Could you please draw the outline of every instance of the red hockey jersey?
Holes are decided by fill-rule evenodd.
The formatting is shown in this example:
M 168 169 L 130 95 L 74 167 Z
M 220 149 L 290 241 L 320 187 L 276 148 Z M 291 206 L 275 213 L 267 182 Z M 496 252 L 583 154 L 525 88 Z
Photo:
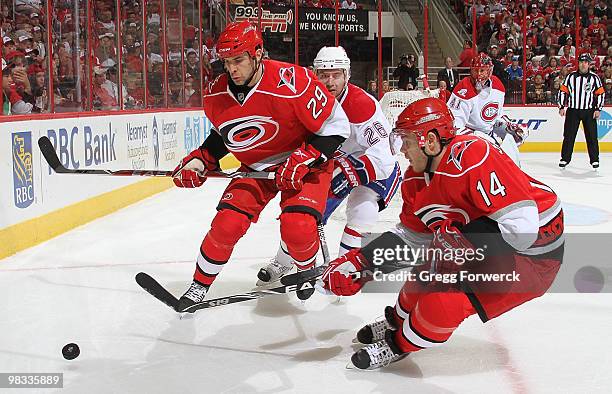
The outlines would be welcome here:
M 311 71 L 297 65 L 265 59 L 262 63 L 263 71 L 262 79 L 249 91 L 241 105 L 230 91 L 226 74 L 222 74 L 208 86 L 204 96 L 204 108 L 206 115 L 223 139 L 229 151 L 242 163 L 255 170 L 260 171 L 282 162 L 303 143 L 315 135 L 323 136 L 338 135 L 347 138 L 350 132 L 347 116 L 335 99 L 317 79 Z
M 489 217 L 497 222 L 503 237 L 511 246 L 525 254 L 536 255 L 546 253 L 556 248 L 563 242 L 562 233 L 561 203 L 552 189 L 524 173 L 499 147 L 473 135 L 461 135 L 454 138 L 443 155 L 441 161 L 432 178 L 425 174 L 415 173 L 410 167 L 406 172 L 402 188 L 404 204 L 400 218 L 403 225 L 416 232 L 432 231 L 441 220 L 450 219 L 464 224 L 481 217 Z

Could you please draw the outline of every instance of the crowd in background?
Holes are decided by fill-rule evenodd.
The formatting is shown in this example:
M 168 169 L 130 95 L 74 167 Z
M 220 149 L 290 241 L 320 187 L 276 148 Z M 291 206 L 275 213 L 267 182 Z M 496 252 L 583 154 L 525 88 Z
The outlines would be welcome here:
M 78 9 L 72 1 L 54 2 L 51 18 L 47 17 L 45 0 L 16 0 L 0 5 L 0 27 L 2 32 L 3 114 L 16 114 L 105 110 L 201 106 L 201 86 L 223 70 L 214 53 L 215 35 L 210 28 L 211 13 L 207 2 L 202 10 L 203 18 L 200 31 L 198 2 L 194 0 L 166 0 L 166 9 L 161 11 L 160 0 L 147 1 L 145 8 L 141 0 L 121 0 L 121 14 L 116 15 L 117 0 L 95 0 L 81 3 Z M 522 103 L 523 79 L 526 84 L 526 102 L 530 104 L 554 104 L 562 79 L 577 67 L 576 57 L 586 52 L 593 56 L 592 71 L 600 76 L 606 88 L 608 104 L 612 101 L 612 49 L 608 44 L 612 25 L 612 9 L 602 0 L 589 0 L 577 4 L 572 0 L 530 0 L 525 9 L 521 0 L 483 0 L 478 2 L 451 0 L 451 4 L 463 18 L 467 32 L 477 30 L 477 42 L 466 41 L 462 52 L 454 63 L 464 77 L 471 60 L 479 51 L 487 52 L 494 60 L 494 74 L 506 85 L 506 103 Z M 393 76 L 399 89 L 409 90 L 417 87 L 419 72 L 414 54 L 401 57 Z M 302 5 L 307 7 L 334 8 L 334 0 L 305 0 Z M 262 5 L 293 5 L 292 0 L 264 0 Z M 351 0 L 342 0 L 341 8 L 358 9 L 363 7 Z M 377 95 L 377 81 L 369 81 L 367 90 Z M 458 81 L 440 80 L 449 91 Z M 50 36 L 54 59 L 49 59 L 47 41 Z M 383 81 L 382 93 L 390 90 L 389 81 Z M 446 59 L 446 67 L 454 68 L 453 59 Z M 255 0 L 242 0 L 243 4 L 257 5 Z M 581 17 L 576 21 L 576 6 Z M 51 20 L 51 35 L 46 25 Z
M 466 29 L 470 33 L 474 27 L 477 32 L 477 41 L 474 46 L 471 42 L 466 43 L 460 58 L 460 66 L 468 66 L 471 58 L 479 51 L 488 53 L 494 61 L 494 74 L 502 80 L 506 87 L 506 103 L 515 104 L 522 103 L 523 79 L 526 83 L 526 102 L 530 104 L 555 104 L 559 87 L 565 76 L 576 69 L 578 55 L 588 52 L 593 60 L 591 70 L 599 75 L 608 90 L 612 87 L 612 49 L 609 45 L 609 40 L 612 29 L 612 9 L 603 0 L 587 0 L 583 2 L 577 2 L 573 0 L 530 0 L 525 3 L 513 0 L 483 0 L 476 3 L 450 0 L 459 15 L 463 15 Z M 576 20 L 577 9 L 580 19 Z M 527 32 L 523 35 L 523 27 Z
M 17 0 L 12 4 L 2 4 L 0 18 L 2 34 L 4 113 L 21 114 L 25 113 L 50 112 L 53 103 L 54 112 L 119 109 L 120 99 L 125 109 L 136 109 L 151 108 L 200 106 L 202 79 L 207 80 L 213 76 L 214 46 L 214 35 L 206 29 L 208 8 L 204 7 L 203 31 L 198 30 L 199 4 L 193 0 L 182 0 L 182 11 L 178 0 L 167 0 L 165 13 L 160 10 L 160 1 L 146 1 L 146 18 L 140 0 L 122 0 L 120 16 L 116 13 L 116 0 L 93 0 L 88 11 L 85 1 L 76 10 L 73 2 L 54 2 L 51 18 L 51 37 L 53 49 L 53 73 L 49 72 L 49 60 L 46 49 L 48 39 L 46 3 L 40 0 Z M 49 102 L 50 85 L 54 91 L 54 103 Z M 122 86 L 119 90 L 119 72 L 122 73 Z M 166 60 L 163 55 L 164 44 L 167 49 Z M 119 63 L 119 47 L 121 52 L 121 67 Z M 88 14 L 92 22 L 88 27 Z

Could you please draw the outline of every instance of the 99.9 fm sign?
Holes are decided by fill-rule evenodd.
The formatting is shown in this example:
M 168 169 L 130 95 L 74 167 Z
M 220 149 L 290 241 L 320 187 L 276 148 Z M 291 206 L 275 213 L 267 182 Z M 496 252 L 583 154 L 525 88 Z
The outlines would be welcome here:
M 318 34 L 335 32 L 336 24 L 335 8 L 313 8 L 301 7 L 298 14 L 299 32 L 303 34 L 314 33 Z M 273 7 L 262 7 L 261 16 L 261 30 L 265 32 L 285 34 L 292 34 L 294 30 L 294 12 L 292 8 L 272 6 Z M 368 11 L 341 9 L 338 16 L 338 30 L 340 35 L 363 36 L 368 36 Z M 233 11 L 235 21 L 240 22 L 246 20 L 255 26 L 259 25 L 259 8 L 250 6 L 234 6 Z

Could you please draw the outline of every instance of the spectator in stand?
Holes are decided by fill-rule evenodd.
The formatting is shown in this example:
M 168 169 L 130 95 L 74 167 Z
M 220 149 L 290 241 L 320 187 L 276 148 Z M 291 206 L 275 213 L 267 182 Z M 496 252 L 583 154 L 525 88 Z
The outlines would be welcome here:
M 393 76 L 396 79 L 398 79 L 398 88 L 401 90 L 408 90 L 408 84 L 412 85 L 413 89 L 416 85 L 418 76 L 418 71 L 415 64 L 413 63 L 414 55 L 408 56 L 404 55 L 400 58 L 400 62 L 394 71 Z
M 116 110 L 118 106 L 117 101 L 108 91 L 104 86 L 107 82 L 106 75 L 107 71 L 105 68 L 98 66 L 94 66 L 93 70 L 94 72 L 94 78 L 92 90 L 93 98 L 93 110 Z
M 20 114 L 30 114 L 33 107 L 31 103 L 24 101 L 23 96 L 18 93 L 12 73 L 15 66 L 10 61 L 7 65 L 6 60 L 2 59 L 2 79 L 3 103 L 4 107 L 1 112 L 5 115 Z
M 600 18 L 604 18 L 605 16 L 608 20 L 612 20 L 612 11 L 609 6 L 608 8 L 607 1 L 603 1 L 596 0 L 595 2 L 594 9 L 594 13 Z M 606 98 L 608 97 L 607 95 Z
M 560 78 L 555 78 L 552 82 L 550 93 L 550 97 L 549 99 L 551 104 L 556 105 L 558 104 L 558 96 L 560 88 L 561 82 L 562 82 Z
M 522 52 L 522 50 L 520 46 L 518 45 L 518 41 L 515 40 L 513 36 L 509 36 L 507 39 L 507 41 L 506 50 L 510 49 L 512 50 L 514 54 L 518 54 Z
M 438 84 L 440 81 L 444 81 L 448 91 L 452 92 L 454 88 L 459 81 L 459 72 L 453 68 L 453 61 L 451 57 L 446 57 L 445 60 L 445 68 L 444 68 L 438 72 L 437 76 Z
M 465 40 L 463 49 L 459 56 L 459 61 L 457 67 L 461 68 L 464 67 L 469 67 L 471 63 L 472 58 L 474 58 L 477 54 L 476 50 L 473 46 L 473 42 L 469 40 Z
M 543 43 L 540 47 L 536 48 L 536 55 L 545 55 L 549 54 L 552 49 L 553 53 L 557 51 L 556 50 L 552 43 L 553 38 L 549 35 L 544 39 Z
M 531 26 L 531 24 L 539 18 L 543 18 L 544 16 L 540 11 L 537 5 L 536 4 L 532 4 L 530 10 L 530 12 L 525 18 L 527 25 L 527 26 Z
M 514 51 L 512 48 L 508 48 L 505 53 L 505 56 L 500 59 L 500 60 L 504 67 L 503 66 L 504 70 L 513 63 L 512 62 L 512 58 L 514 57 Z
M 606 79 L 605 82 L 605 105 L 612 105 L 612 79 Z
M 19 44 L 18 45 L 19 49 L 24 53 L 25 53 L 26 49 L 31 49 L 32 47 L 32 36 L 28 33 L 24 33 L 18 37 Z
M 341 8 L 344 9 L 353 9 L 353 10 L 357 9 L 357 5 L 354 1 L 350 0 L 343 0 L 341 4 Z
M 382 87 L 382 94 L 383 96 L 390 91 L 391 91 L 390 86 L 388 80 L 383 80 Z
M 479 47 L 483 49 L 487 48 L 491 39 L 492 35 L 500 30 L 500 25 L 496 22 L 496 18 L 495 14 L 490 14 L 488 23 L 485 24 L 481 27 L 479 35 Z
M 187 56 L 186 60 L 185 69 L 186 73 L 190 74 L 196 81 L 200 81 L 200 65 L 198 57 L 196 51 L 191 48 L 187 50 Z
M 35 67 L 31 67 L 28 69 L 28 73 L 30 80 L 30 84 L 32 88 L 32 94 L 34 101 L 34 106 L 31 112 L 41 113 L 48 112 L 48 96 L 46 82 L 46 71 L 40 66 L 36 65 Z
M 3 56 L 5 56 L 9 53 L 16 51 L 16 46 L 14 41 L 8 35 L 3 37 L 3 43 L 2 52 Z
M 573 40 L 574 34 L 575 32 L 573 28 L 573 24 L 566 24 L 564 27 L 564 33 L 559 36 L 558 41 L 558 45 L 562 47 L 562 46 L 566 45 L 568 39 L 572 38 Z
M 566 49 L 569 49 L 569 53 L 567 53 L 569 56 L 574 57 L 576 56 L 576 49 L 573 45 L 573 38 L 569 37 L 566 41 L 566 44 L 562 47 L 560 49 L 558 53 L 558 55 L 566 55 Z
M 114 33 L 108 32 L 110 33 L 105 33 L 99 36 L 99 45 L 95 51 L 95 56 L 102 62 L 108 59 L 115 59 L 117 54 L 115 47 L 114 37 Z
M 606 31 L 606 27 L 604 24 L 600 23 L 600 18 L 596 16 L 593 18 L 593 22 L 592 24 L 588 26 L 587 31 L 589 37 L 599 37 L 600 31 Z
M 490 6 L 489 5 L 491 13 L 497 14 L 501 14 L 505 7 L 502 4 L 501 0 L 492 0 Z
M 114 62 L 112 62 L 113 65 L 107 69 L 106 77 L 106 81 L 102 83 L 101 87 L 105 89 L 111 97 L 113 97 L 114 101 L 118 103 L 120 102 L 119 96 L 118 85 L 118 75 L 117 68 L 114 64 Z M 122 85 L 122 96 L 123 104 L 124 108 L 129 109 L 134 108 L 135 104 L 135 99 L 131 97 L 126 87 Z
M 575 57 L 571 55 L 571 46 L 567 45 L 565 45 L 562 49 L 562 55 L 560 56 L 559 63 L 562 67 L 566 66 L 571 69 L 577 67 L 577 63 Z
M 607 54 L 609 46 L 608 40 L 607 39 L 603 39 L 600 44 L 598 48 L 598 54 L 603 55 Z
M 558 62 L 557 58 L 553 57 L 548 61 L 547 67 L 543 71 L 545 79 L 549 81 L 553 81 L 559 76 L 561 69 L 561 68 Z
M 518 55 L 514 55 L 512 58 L 512 62 L 510 66 L 507 67 L 505 71 L 508 75 L 508 79 L 511 81 L 518 80 L 522 80 L 523 76 L 523 71 L 520 65 L 519 66 L 519 61 L 520 59 Z
M 582 15 L 582 23 L 581 21 L 582 26 L 588 27 L 593 23 L 595 16 L 593 7 L 588 7 L 587 9 L 586 16 L 584 12 L 579 13 Z
M 527 89 L 527 102 L 530 103 L 543 104 L 550 101 L 550 91 L 547 91 L 543 78 L 541 74 L 536 74 L 533 83 L 530 83 Z
M 38 26 L 34 26 L 32 32 L 32 48 L 34 48 L 38 50 L 38 54 L 43 58 L 47 57 L 46 56 L 46 45 L 44 41 L 42 28 Z
M 378 94 L 377 81 L 375 80 L 370 80 L 368 83 L 366 91 L 371 95 L 377 99 L 378 99 Z
M 526 78 L 529 80 L 533 78 L 535 76 L 539 74 L 542 74 L 544 70 L 542 66 L 541 67 L 540 59 L 539 57 L 536 57 L 532 58 L 531 62 L 526 68 Z
M 438 80 L 439 98 L 447 102 L 450 97 L 450 95 L 452 92 L 452 90 L 449 90 L 447 84 L 445 80 Z
M 503 63 L 499 59 L 499 54 L 497 46 L 493 45 L 489 50 L 489 55 L 493 63 L 493 74 L 500 79 L 503 84 L 507 83 L 508 77 L 505 71 L 505 67 Z

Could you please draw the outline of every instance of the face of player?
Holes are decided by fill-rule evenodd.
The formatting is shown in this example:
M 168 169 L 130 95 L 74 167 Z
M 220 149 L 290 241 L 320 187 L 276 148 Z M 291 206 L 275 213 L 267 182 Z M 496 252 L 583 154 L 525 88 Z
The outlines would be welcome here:
M 257 62 L 246 52 L 240 55 L 224 59 L 224 66 L 233 82 L 237 85 L 244 85 L 246 81 L 250 78 L 249 86 L 252 86 L 258 82 L 260 78 L 254 73 L 260 74 L 258 67 L 261 60 L 261 50 L 258 50 L 256 54 L 257 58 Z
M 410 133 L 402 136 L 402 144 L 401 151 L 409 161 L 414 171 L 419 172 L 424 172 L 427 164 L 428 158 L 425 152 L 430 155 L 436 154 L 440 151 L 441 147 L 437 137 L 435 133 L 431 132 L 427 134 L 424 148 L 420 148 L 416 134 Z M 431 169 L 435 171 L 441 155 L 434 157 Z
M 340 69 L 330 69 L 328 70 L 318 70 L 317 75 L 318 79 L 326 86 L 327 90 L 331 93 L 337 98 L 341 95 L 346 85 L 346 76 L 344 70 Z

